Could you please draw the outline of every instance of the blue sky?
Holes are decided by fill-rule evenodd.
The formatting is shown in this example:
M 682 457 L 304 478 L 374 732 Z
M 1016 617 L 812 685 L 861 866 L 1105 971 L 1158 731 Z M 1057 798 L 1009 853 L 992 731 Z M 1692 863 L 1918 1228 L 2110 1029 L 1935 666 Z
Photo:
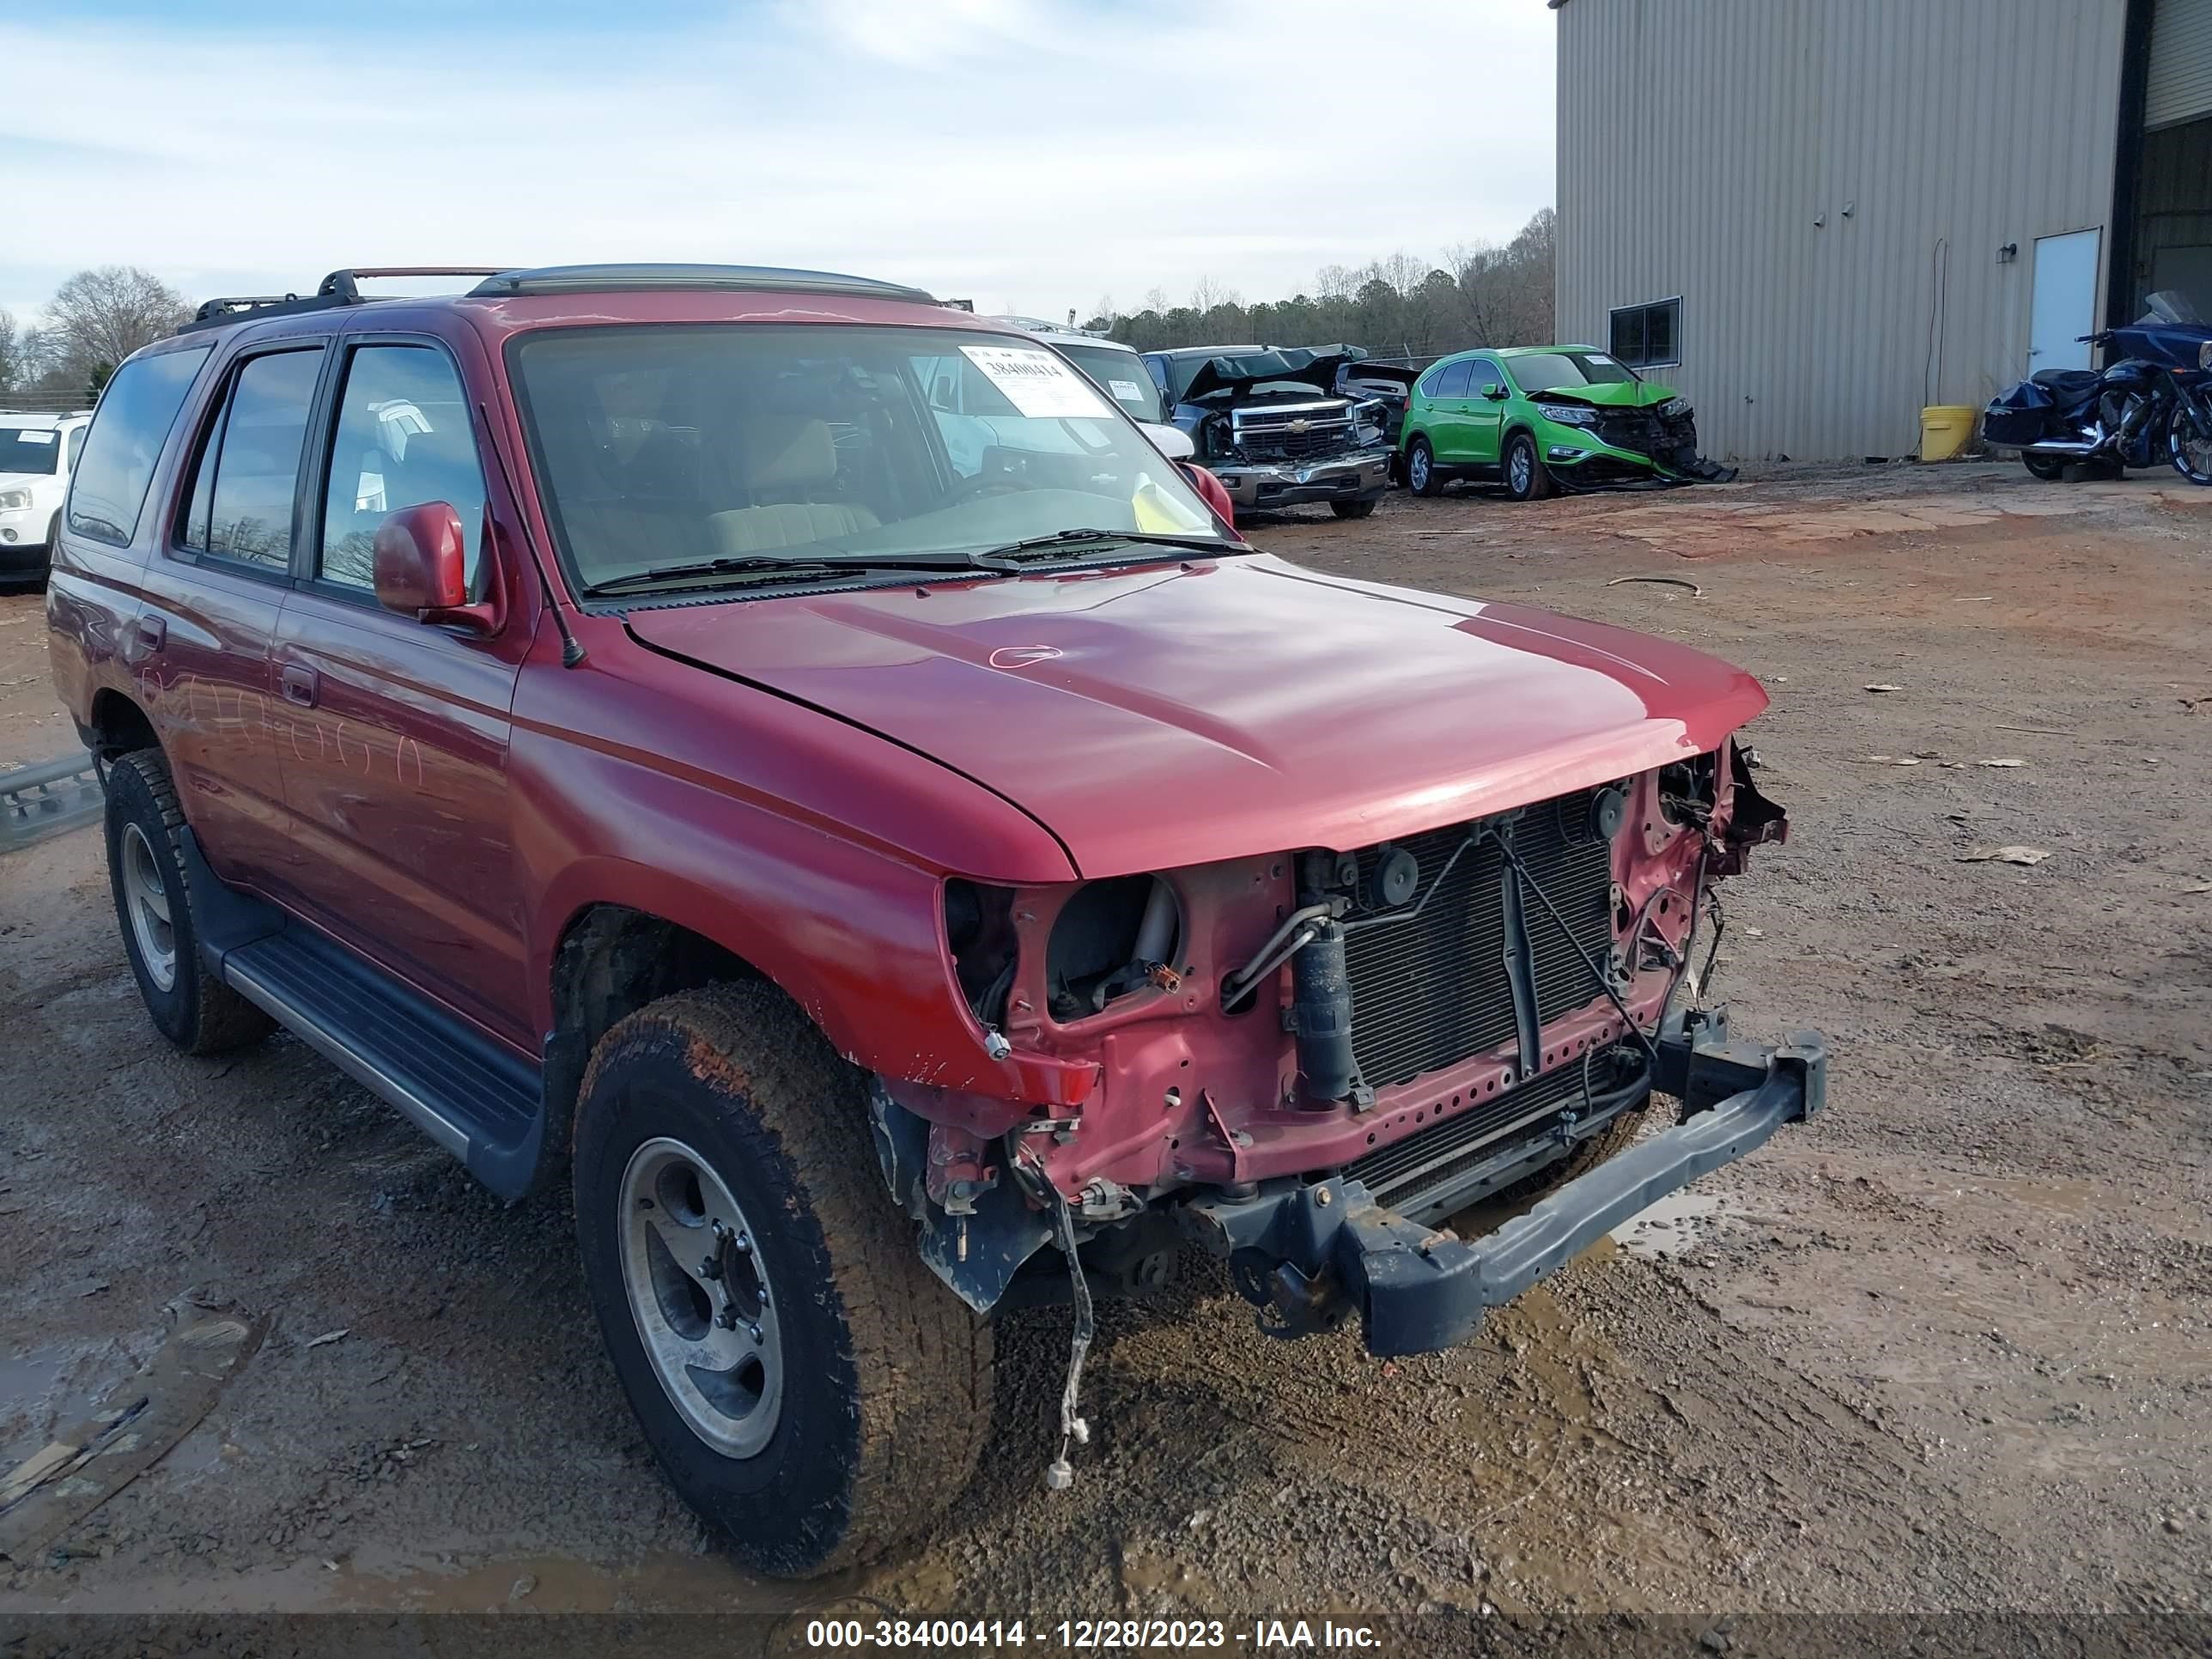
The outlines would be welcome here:
M 0 54 L 12 91 L 0 105 L 0 183 L 11 208 L 0 244 L 0 303 L 25 322 L 68 271 L 101 262 L 143 264 L 190 295 L 305 289 L 337 265 L 670 258 L 822 266 L 901 279 L 995 310 L 1087 314 L 1104 297 L 1133 309 L 1155 288 L 1181 302 L 1202 279 L 1256 300 L 1310 288 L 1319 267 L 1507 236 L 1553 196 L 1553 15 L 1536 0 L 831 0 L 614 5 L 570 0 L 381 0 L 343 10 L 291 0 L 77 0 L 0 14 Z

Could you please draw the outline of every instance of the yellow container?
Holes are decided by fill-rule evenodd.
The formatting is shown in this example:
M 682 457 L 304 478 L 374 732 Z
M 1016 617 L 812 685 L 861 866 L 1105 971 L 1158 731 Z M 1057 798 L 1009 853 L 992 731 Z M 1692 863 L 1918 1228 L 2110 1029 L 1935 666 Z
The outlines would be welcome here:
M 1975 412 L 1970 406 L 1940 405 L 1925 407 L 1921 413 L 1920 459 L 1923 462 L 1942 461 L 1954 458 L 1964 449 L 1973 436 Z

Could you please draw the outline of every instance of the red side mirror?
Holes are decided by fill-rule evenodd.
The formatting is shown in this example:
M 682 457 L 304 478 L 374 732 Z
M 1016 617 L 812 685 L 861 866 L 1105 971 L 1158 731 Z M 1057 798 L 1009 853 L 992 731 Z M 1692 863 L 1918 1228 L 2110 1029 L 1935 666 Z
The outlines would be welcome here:
M 401 508 L 383 520 L 373 539 L 374 591 L 380 604 L 386 609 L 434 621 L 427 613 L 462 610 L 471 604 L 465 578 L 465 544 L 463 526 L 455 508 L 442 501 Z
M 1234 504 L 1224 485 L 1209 470 L 1187 461 L 1179 464 L 1187 478 L 1209 507 L 1226 525 L 1235 527 Z

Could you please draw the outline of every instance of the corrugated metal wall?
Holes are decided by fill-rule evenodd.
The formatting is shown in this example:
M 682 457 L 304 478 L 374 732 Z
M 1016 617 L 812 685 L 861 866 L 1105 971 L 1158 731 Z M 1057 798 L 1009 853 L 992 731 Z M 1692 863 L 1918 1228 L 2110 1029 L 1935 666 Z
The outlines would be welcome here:
M 1559 11 L 1559 325 L 1561 338 L 1606 343 L 1610 307 L 1682 295 L 1681 367 L 1652 372 L 1692 396 L 1709 453 L 1820 459 L 1911 453 L 1923 404 L 1980 404 L 2025 370 L 2035 237 L 2106 225 L 2111 215 L 2125 0 L 1567 0 Z
M 2212 112 L 2212 0 L 2157 0 L 2152 31 L 2151 59 L 2146 89 L 2144 122 L 2150 130 L 2178 124 Z

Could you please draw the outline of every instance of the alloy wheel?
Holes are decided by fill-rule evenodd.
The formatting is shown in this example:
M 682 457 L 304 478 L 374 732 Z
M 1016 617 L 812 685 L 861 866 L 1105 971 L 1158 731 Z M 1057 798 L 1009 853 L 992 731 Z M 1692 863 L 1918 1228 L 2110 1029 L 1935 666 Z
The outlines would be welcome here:
M 173 989 L 177 976 L 177 951 L 169 898 L 157 856 L 143 830 L 136 822 L 124 825 L 121 838 L 123 887 L 126 910 L 137 952 L 148 976 L 161 992 Z
M 768 1272 L 748 1218 L 704 1158 L 682 1141 L 658 1137 L 638 1146 L 625 1168 L 619 1190 L 621 1263 L 630 1312 L 657 1379 L 690 1428 L 715 1450 L 738 1459 L 756 1455 L 768 1444 L 779 1419 L 785 1381 L 782 1348 Z
M 2169 431 L 2169 453 L 2175 470 L 2193 483 L 2201 485 L 2212 484 L 2212 422 L 2201 419 L 2185 408 L 2177 411 Z

